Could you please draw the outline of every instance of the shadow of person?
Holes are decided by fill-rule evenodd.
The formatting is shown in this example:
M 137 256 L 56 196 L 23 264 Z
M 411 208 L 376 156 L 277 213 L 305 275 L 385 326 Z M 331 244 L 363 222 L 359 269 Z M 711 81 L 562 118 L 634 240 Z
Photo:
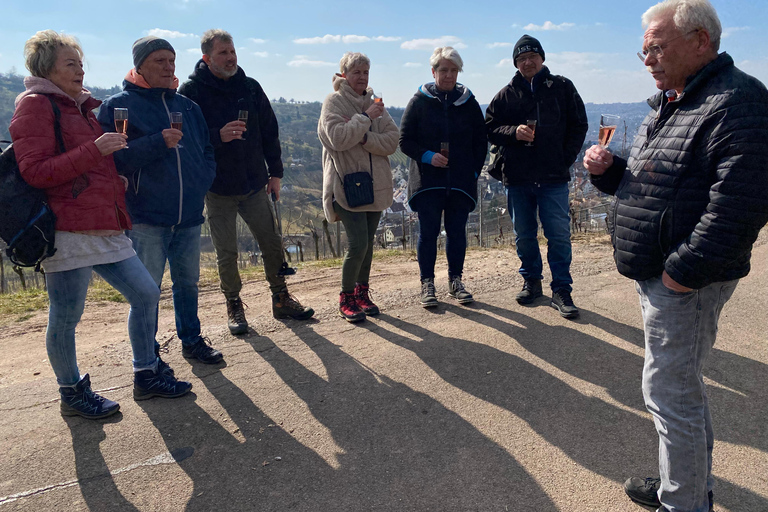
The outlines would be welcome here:
M 100 448 L 100 443 L 106 439 L 104 424 L 120 422 L 123 414 L 119 412 L 108 419 L 95 421 L 76 417 L 63 417 L 71 433 L 77 479 L 84 500 L 89 510 L 112 510 L 120 512 L 138 512 L 137 508 L 125 498 L 118 488 L 108 467 Z
M 304 401 L 314 417 L 328 429 L 334 441 L 344 452 L 338 456 L 339 469 L 324 483 L 325 493 L 318 498 L 316 510 L 445 510 L 449 511 L 488 510 L 547 511 L 558 509 L 538 484 L 508 452 L 481 433 L 470 423 L 435 399 L 377 372 L 324 337 L 307 328 L 295 327 L 294 334 L 318 356 L 327 376 L 327 380 L 304 366 L 277 345 L 259 353 L 274 369 L 283 381 Z

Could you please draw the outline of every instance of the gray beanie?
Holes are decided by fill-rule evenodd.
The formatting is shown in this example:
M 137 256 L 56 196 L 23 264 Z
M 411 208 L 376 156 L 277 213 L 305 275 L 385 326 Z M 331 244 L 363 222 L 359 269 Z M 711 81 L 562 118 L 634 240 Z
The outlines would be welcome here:
M 173 47 L 167 40 L 153 36 L 146 36 L 135 41 L 132 48 L 134 68 L 138 69 L 145 59 L 152 53 L 159 50 L 169 50 L 175 54 L 176 53 Z
M 516 68 L 518 56 L 524 53 L 531 52 L 538 53 L 542 58 L 543 62 L 545 59 L 545 53 L 539 41 L 535 38 L 529 35 L 525 34 L 517 42 L 514 47 L 513 58 L 515 66 Z

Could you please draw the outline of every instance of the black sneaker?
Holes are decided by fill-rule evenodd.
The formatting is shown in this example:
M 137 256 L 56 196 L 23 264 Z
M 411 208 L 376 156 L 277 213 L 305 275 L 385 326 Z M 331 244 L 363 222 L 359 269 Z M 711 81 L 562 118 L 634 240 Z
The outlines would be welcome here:
M 244 312 L 243 304 L 240 298 L 236 296 L 236 298 L 226 300 L 228 320 L 228 327 L 232 335 L 244 334 L 248 332 L 248 324 Z
M 189 359 L 197 359 L 203 363 L 208 364 L 217 364 L 223 360 L 223 356 L 220 351 L 213 348 L 210 344 L 210 340 L 204 337 L 200 337 L 197 342 L 190 346 L 182 345 L 182 356 Z
M 438 301 L 436 297 L 436 294 L 434 282 L 434 278 L 426 278 L 422 280 L 421 287 L 421 305 L 426 308 L 429 307 L 434 307 L 438 305 Z
M 118 403 L 103 397 L 93 392 L 91 387 L 89 374 L 86 374 L 75 386 L 60 387 L 59 390 L 61 396 L 60 411 L 62 416 L 80 416 L 89 419 L 99 419 L 108 417 L 118 412 L 120 407 Z
M 526 305 L 534 302 L 536 298 L 543 296 L 542 287 L 542 283 L 540 279 L 526 279 L 523 286 L 522 290 L 517 294 L 515 298 L 518 303 Z
M 449 279 L 449 294 L 457 300 L 461 304 L 467 304 L 473 302 L 473 297 L 471 293 L 466 290 L 460 276 L 451 276 Z
M 134 373 L 134 388 L 133 392 L 134 400 L 146 400 L 154 397 L 173 398 L 179 397 L 188 393 L 192 387 L 192 383 L 177 380 L 174 376 L 161 372 L 158 367 L 158 370 L 147 369 Z
M 277 319 L 290 318 L 297 320 L 306 320 L 310 318 L 314 315 L 314 309 L 304 306 L 286 290 L 272 295 L 272 303 L 273 317 Z
M 569 319 L 575 318 L 579 316 L 579 309 L 574 304 L 570 292 L 564 289 L 553 291 L 552 300 L 550 304 L 553 308 L 557 309 L 562 317 Z
M 627 480 L 624 485 L 625 492 L 632 501 L 642 506 L 655 511 L 663 506 L 658 498 L 658 493 L 661 483 L 660 478 L 644 478 L 632 477 Z M 713 491 L 708 491 L 709 511 L 713 512 Z

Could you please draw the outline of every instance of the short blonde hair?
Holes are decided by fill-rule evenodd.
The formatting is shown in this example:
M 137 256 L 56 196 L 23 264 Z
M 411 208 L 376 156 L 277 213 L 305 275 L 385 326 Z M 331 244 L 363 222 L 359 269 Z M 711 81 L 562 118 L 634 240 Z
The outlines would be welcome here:
M 59 34 L 52 30 L 43 30 L 38 32 L 25 42 L 24 49 L 25 65 L 33 77 L 47 78 L 54 69 L 60 48 L 73 48 L 78 54 L 82 60 L 83 52 L 79 42 L 74 36 L 63 34 Z
M 433 70 L 437 69 L 441 60 L 445 59 L 450 61 L 458 67 L 459 72 L 463 72 L 463 61 L 457 50 L 449 46 L 444 47 L 436 47 L 430 59 L 430 64 Z
M 342 57 L 340 61 L 340 70 L 342 74 L 346 74 L 350 69 L 361 66 L 368 66 L 370 69 L 370 60 L 365 54 L 358 52 L 346 52 Z

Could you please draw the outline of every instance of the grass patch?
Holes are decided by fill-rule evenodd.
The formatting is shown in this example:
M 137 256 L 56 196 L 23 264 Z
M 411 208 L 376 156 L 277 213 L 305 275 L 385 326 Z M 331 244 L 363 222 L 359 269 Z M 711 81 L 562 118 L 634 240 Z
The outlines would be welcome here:
M 121 294 L 105 281 L 98 277 L 94 277 L 88 289 L 87 300 L 96 301 L 105 301 L 123 303 L 128 302 Z
M 48 305 L 48 298 L 46 290 L 29 288 L 30 289 L 9 294 L 0 294 L 0 315 L 22 315 L 46 308 Z

